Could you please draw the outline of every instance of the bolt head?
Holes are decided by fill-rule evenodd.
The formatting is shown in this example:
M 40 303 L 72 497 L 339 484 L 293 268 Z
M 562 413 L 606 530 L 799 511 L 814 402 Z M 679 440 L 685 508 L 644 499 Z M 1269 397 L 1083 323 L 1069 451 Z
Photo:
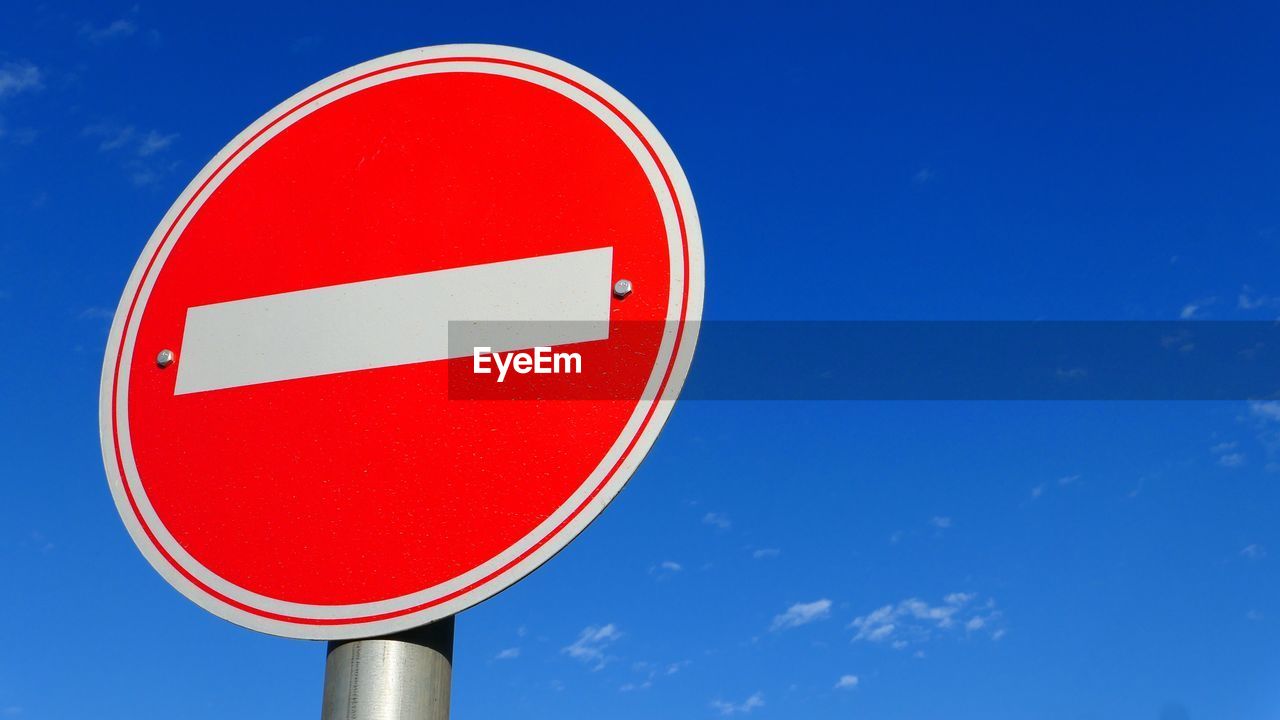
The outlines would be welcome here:
M 633 292 L 633 286 L 630 280 L 626 279 L 620 279 L 615 284 L 613 288 L 613 294 L 620 299 L 625 298 Z
M 177 357 L 174 352 L 165 348 L 159 352 L 156 358 L 157 365 L 161 368 L 165 368 L 171 365 Z

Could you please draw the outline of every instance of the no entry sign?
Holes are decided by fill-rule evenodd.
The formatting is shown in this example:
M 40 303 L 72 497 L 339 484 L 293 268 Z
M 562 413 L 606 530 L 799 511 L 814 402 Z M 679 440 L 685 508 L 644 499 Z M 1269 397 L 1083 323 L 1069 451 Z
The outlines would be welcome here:
M 693 352 L 703 293 L 702 241 L 690 188 L 671 150 L 648 120 L 620 94 L 584 71 L 541 54 L 495 46 L 457 45 L 418 49 L 381 58 L 335 74 L 280 104 L 238 135 L 192 181 L 155 230 L 127 283 L 111 329 L 102 376 L 100 415 L 103 456 L 118 511 L 145 557 L 179 591 L 209 611 L 250 628 L 291 637 L 337 639 L 390 633 L 447 616 L 489 597 L 533 570 L 578 534 L 619 491 L 656 438 L 683 383 Z M 449 341 L 450 324 L 490 320 L 525 328 L 487 360 L 512 364 L 500 351 L 546 347 L 554 360 L 580 350 L 608 367 L 588 367 L 562 381 L 623 384 L 628 391 L 595 399 L 451 399 L 449 373 L 479 371 L 483 358 L 458 352 Z

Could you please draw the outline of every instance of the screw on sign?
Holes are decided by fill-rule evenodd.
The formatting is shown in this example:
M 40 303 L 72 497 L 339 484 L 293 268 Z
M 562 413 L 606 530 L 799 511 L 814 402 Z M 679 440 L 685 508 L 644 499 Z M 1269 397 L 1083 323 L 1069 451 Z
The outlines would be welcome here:
M 158 225 L 128 280 L 111 329 L 101 385 L 100 422 L 105 465 L 118 510 L 144 557 L 180 592 L 214 614 L 255 630 L 296 638 L 339 640 L 387 635 L 446 618 L 508 587 L 557 552 L 595 518 L 633 473 L 672 409 L 691 362 L 703 296 L 702 242 L 690 188 L 671 150 L 648 120 L 620 94 L 585 71 L 541 54 L 498 46 L 456 45 L 406 51 L 343 70 L 284 101 L 235 137 L 191 182 Z M 472 369 L 472 350 L 450 342 L 451 325 L 494 323 L 507 333 L 490 344 L 494 352 L 550 348 L 607 368 L 556 378 L 567 384 L 607 379 L 619 393 L 575 402 L 450 398 L 448 376 Z

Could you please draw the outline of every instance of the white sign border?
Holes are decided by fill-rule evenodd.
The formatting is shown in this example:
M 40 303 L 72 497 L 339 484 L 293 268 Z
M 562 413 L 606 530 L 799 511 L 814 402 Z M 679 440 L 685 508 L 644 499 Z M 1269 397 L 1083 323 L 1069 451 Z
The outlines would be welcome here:
M 117 508 L 136 545 L 157 571 L 185 596 L 216 615 L 249 628 L 281 636 L 310 639 L 344 639 L 379 635 L 418 626 L 460 611 L 494 595 L 528 574 L 565 546 L 593 520 L 625 484 L 659 434 L 686 377 L 696 343 L 703 298 L 703 253 L 697 213 L 688 183 L 672 151 L 655 128 L 637 108 L 601 80 L 565 62 L 535 52 L 497 45 L 461 44 L 426 47 L 388 55 L 341 71 L 294 95 L 258 119 L 223 148 L 188 185 L 154 231 L 126 285 L 110 331 L 103 368 L 99 418 L 104 463 Z M 526 537 L 480 567 L 449 582 L 401 597 L 359 605 L 319 606 L 294 603 L 254 594 L 217 576 L 188 555 L 168 533 L 148 503 L 130 451 L 127 404 L 128 369 L 138 325 L 157 272 L 190 219 L 225 176 L 276 133 L 319 107 L 375 84 L 431 72 L 482 72 L 518 78 L 547 87 L 581 104 L 610 126 L 632 151 L 652 182 L 667 227 L 672 284 L 667 329 L 643 398 L 653 398 L 666 375 L 662 396 L 640 404 L 598 467 L 560 509 Z M 684 224 L 683 240 L 668 187 L 645 147 L 646 142 L 665 170 Z M 189 578 L 165 557 L 165 552 L 201 583 L 230 599 L 219 598 Z M 683 321 L 680 316 L 686 247 L 688 288 Z M 156 541 L 135 515 L 130 490 Z M 591 94 L 603 99 L 632 125 L 635 132 Z M 670 358 L 678 331 L 683 333 L 674 359 Z M 604 485 L 599 484 L 615 462 L 619 465 Z M 131 477 L 127 491 L 119 467 Z M 431 601 L 430 607 L 405 612 Z M 554 529 L 572 514 L 563 528 Z M 116 452 L 118 426 L 120 457 Z

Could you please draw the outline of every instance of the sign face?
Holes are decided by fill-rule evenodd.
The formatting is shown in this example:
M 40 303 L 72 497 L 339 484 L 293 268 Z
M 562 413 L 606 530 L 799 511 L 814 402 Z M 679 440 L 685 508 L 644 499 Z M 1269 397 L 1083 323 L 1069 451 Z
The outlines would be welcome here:
M 620 490 L 657 437 L 686 376 L 695 344 L 703 290 L 702 246 L 696 211 L 686 179 L 669 147 L 645 117 L 613 88 L 573 66 L 537 53 L 488 45 L 452 45 L 405 51 L 344 70 L 285 101 L 236 137 L 192 181 L 156 229 L 128 281 L 111 329 L 101 381 L 101 444 L 115 503 L 132 537 L 151 564 L 184 595 L 216 615 L 257 630 L 298 638 L 341 639 L 396 632 L 456 613 L 510 586 L 568 544 Z M 581 397 L 509 398 L 502 391 L 554 379 L 560 387 L 610 389 Z M 451 327 L 497 322 L 483 349 L 454 343 Z M 461 399 L 456 389 L 477 384 L 504 390 Z

